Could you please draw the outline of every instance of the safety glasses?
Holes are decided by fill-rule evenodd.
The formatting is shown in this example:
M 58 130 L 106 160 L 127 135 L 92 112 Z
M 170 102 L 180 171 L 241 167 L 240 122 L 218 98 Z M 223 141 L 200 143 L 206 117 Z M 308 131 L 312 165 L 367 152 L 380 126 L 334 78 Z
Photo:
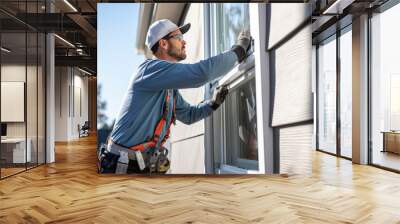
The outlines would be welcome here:
M 164 39 L 172 39 L 170 38 L 176 39 L 180 41 L 184 40 L 183 35 L 184 34 L 177 34 L 172 36 L 168 36 Z

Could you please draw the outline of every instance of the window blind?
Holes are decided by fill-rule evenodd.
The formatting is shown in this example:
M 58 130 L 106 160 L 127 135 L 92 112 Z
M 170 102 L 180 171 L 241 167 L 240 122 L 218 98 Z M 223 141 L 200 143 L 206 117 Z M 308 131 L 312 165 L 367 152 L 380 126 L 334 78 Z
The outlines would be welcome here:
M 310 20 L 311 12 L 311 4 L 305 3 L 279 3 L 275 4 L 267 4 L 267 24 L 266 22 L 267 30 L 267 41 L 266 45 L 268 50 L 275 46 L 287 36 L 302 24 L 306 21 Z
M 311 75 L 312 71 L 312 63 L 311 54 L 312 50 L 311 39 L 311 24 L 305 27 L 289 40 L 271 52 L 270 62 L 271 74 L 273 78 L 273 107 L 272 120 L 271 124 L 273 127 L 301 122 L 313 119 L 313 103 Z

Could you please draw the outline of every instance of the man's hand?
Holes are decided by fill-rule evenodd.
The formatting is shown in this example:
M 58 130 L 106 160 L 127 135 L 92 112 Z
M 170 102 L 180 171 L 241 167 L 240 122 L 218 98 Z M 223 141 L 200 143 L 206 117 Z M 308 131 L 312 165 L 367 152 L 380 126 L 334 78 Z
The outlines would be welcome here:
M 244 60 L 247 54 L 247 51 L 250 49 L 251 39 L 250 31 L 248 30 L 244 30 L 239 33 L 239 35 L 237 41 L 235 45 L 233 45 L 231 49 L 235 52 L 239 60 L 237 61 L 241 62 Z
M 213 97 L 211 102 L 211 106 L 213 110 L 216 110 L 224 101 L 229 91 L 228 90 L 226 86 L 222 86 L 218 88 L 214 92 Z

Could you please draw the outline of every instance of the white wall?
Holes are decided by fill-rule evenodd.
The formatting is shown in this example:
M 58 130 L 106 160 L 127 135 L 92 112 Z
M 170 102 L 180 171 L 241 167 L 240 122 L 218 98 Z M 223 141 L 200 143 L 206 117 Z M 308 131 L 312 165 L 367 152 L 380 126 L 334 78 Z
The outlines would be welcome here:
M 186 125 L 178 121 L 176 125 L 171 130 L 172 133 L 170 141 L 171 145 L 171 166 L 170 173 L 205 173 L 204 148 L 204 120 L 202 120 L 192 125 Z M 203 4 L 191 4 L 184 23 L 191 23 L 191 28 L 184 36 L 187 43 L 186 47 L 187 51 L 187 58 L 183 63 L 191 63 L 196 62 L 204 58 L 203 27 Z M 204 100 L 204 87 L 179 90 L 184 99 L 191 104 L 197 104 Z
M 74 105 L 72 116 L 73 117 L 71 127 L 72 127 L 71 134 L 74 138 L 78 137 L 79 133 L 78 132 L 78 127 L 77 129 L 78 123 L 81 127 L 83 125 L 85 121 L 88 121 L 88 77 L 84 77 L 80 75 L 81 73 L 76 74 L 77 70 L 75 70 L 74 73 L 74 83 L 73 81 L 74 90 L 72 98 L 74 99 L 73 105 Z
M 55 76 L 55 119 L 55 141 L 67 141 L 67 121 L 66 117 L 68 117 L 68 84 L 69 84 L 67 75 L 68 71 L 68 67 L 56 67 L 55 70 L 56 75 Z
M 88 78 L 84 76 L 80 71 L 75 68 L 69 67 L 56 67 L 55 96 L 55 141 L 67 141 L 79 138 L 78 125 L 83 125 L 88 119 Z

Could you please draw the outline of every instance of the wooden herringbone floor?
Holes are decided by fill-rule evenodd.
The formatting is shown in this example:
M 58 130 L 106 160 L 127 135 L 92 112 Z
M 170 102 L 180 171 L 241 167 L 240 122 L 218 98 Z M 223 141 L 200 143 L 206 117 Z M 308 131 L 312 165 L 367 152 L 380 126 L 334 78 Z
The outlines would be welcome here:
M 95 137 L 90 137 L 79 141 L 56 145 L 57 163 L 40 167 L 7 179 L 0 181 L 0 223 L 182 223 L 374 223 L 400 223 L 400 175 L 371 167 L 354 165 L 347 161 L 317 152 L 310 152 L 308 157 L 300 158 L 305 167 L 299 167 L 298 162 L 299 157 L 287 155 L 284 166 L 289 175 L 255 176 L 181 176 L 157 177 L 101 175 L 96 174 L 95 157 Z M 297 164 L 293 168 L 290 164 Z

